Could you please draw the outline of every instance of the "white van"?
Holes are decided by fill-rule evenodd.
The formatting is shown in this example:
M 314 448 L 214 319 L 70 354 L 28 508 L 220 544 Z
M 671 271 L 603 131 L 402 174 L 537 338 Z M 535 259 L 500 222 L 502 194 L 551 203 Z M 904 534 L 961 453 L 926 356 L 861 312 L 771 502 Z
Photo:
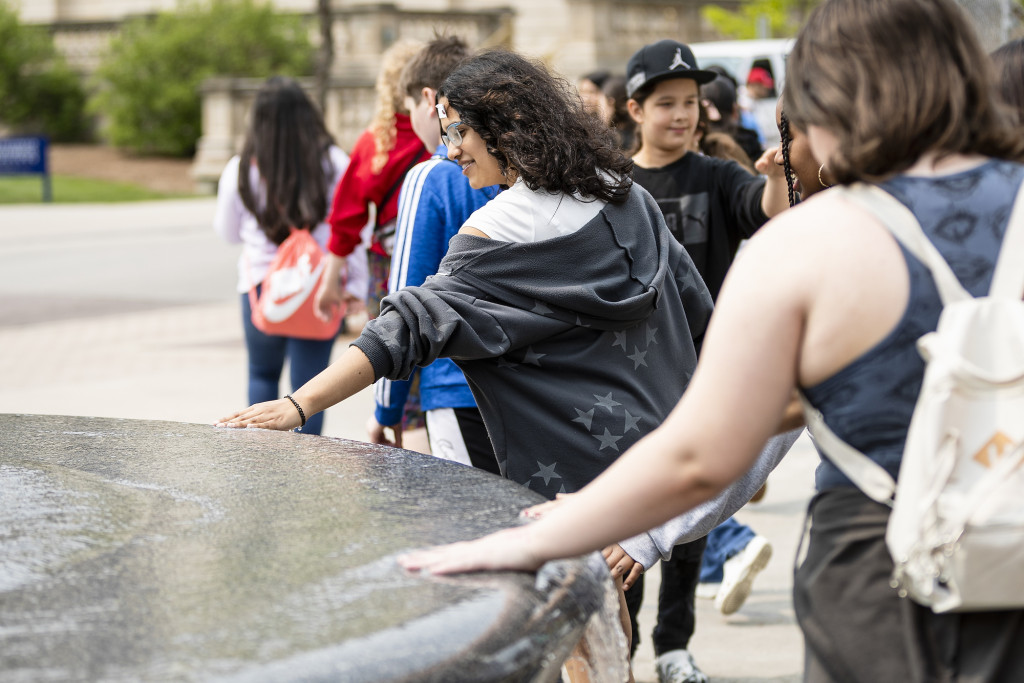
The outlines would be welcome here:
M 780 139 L 775 120 L 775 100 L 785 81 L 786 59 L 796 39 L 771 39 L 767 40 L 745 40 L 696 43 L 690 45 L 700 69 L 705 69 L 713 65 L 722 66 L 738 80 L 740 103 L 752 116 L 749 127 L 757 127 L 763 147 L 768 148 L 779 144 Z M 747 95 L 745 86 L 750 72 L 753 67 L 765 68 L 773 79 L 774 91 L 769 99 L 751 100 Z
M 746 83 L 748 74 L 753 67 L 759 66 L 768 70 L 775 82 L 776 92 L 780 91 L 785 79 L 785 69 L 786 59 L 796 39 L 770 39 L 768 40 L 742 40 L 695 43 L 690 45 L 699 67 L 703 69 L 714 64 L 718 64 L 730 72 L 741 85 Z

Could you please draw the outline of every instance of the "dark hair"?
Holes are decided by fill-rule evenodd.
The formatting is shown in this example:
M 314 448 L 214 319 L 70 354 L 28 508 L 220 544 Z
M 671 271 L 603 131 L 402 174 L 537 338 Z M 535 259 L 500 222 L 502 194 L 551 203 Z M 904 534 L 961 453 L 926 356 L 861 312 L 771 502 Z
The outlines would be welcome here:
M 618 135 L 620 149 L 627 152 L 633 150 L 636 124 L 630 116 L 627 103 L 629 98 L 626 94 L 626 79 L 624 75 L 612 75 L 607 79 L 602 87 L 602 93 L 612 104 L 612 116 L 609 124 Z
M 713 64 L 704 68 L 705 70 L 714 72 L 719 75 L 719 77 L 723 78 L 730 82 L 734 89 L 734 90 L 738 89 L 738 82 L 734 75 L 723 66 L 718 64 Z
M 780 112 L 780 119 L 779 128 L 781 139 L 780 146 L 783 158 L 783 167 L 787 185 L 789 206 L 792 207 L 796 205 L 797 201 L 793 181 L 793 173 L 790 158 L 790 152 L 792 141 L 789 122 L 784 112 Z
M 238 186 L 242 203 L 256 218 L 261 229 L 272 242 L 280 245 L 287 237 L 291 228 L 311 229 L 323 220 L 327 213 L 330 189 L 325 172 L 325 163 L 329 163 L 328 150 L 334 142 L 324 125 L 321 115 L 295 80 L 275 75 L 267 80 L 257 94 L 251 113 L 249 125 L 240 156 Z M 250 167 L 253 160 L 259 173 L 265 198 L 264 202 L 258 201 L 250 184 Z
M 594 84 L 599 89 L 603 89 L 605 83 L 611 75 L 609 71 L 605 70 L 597 70 L 580 76 L 580 80 L 587 80 Z
M 701 86 L 700 91 L 702 98 L 706 99 L 713 103 L 724 119 L 732 116 L 735 112 L 737 104 L 737 94 L 736 89 L 731 82 L 720 76 L 714 80 Z
M 608 78 L 601 87 L 603 95 L 613 103 L 613 115 L 610 124 L 614 127 L 621 127 L 626 124 L 632 124 L 632 120 L 629 115 L 627 103 L 629 99 L 626 94 L 626 78 L 622 75 L 613 75 Z
M 1003 101 L 1013 109 L 1018 123 L 1024 123 L 1024 38 L 1018 38 L 999 47 L 991 55 L 997 73 L 999 88 Z
M 439 97 L 446 97 L 463 122 L 483 138 L 489 153 L 495 157 L 503 174 L 510 170 L 518 174 L 529 188 L 593 197 L 613 203 L 625 203 L 631 186 L 632 161 L 619 152 L 612 130 L 596 117 L 585 112 L 574 88 L 566 80 L 553 77 L 544 66 L 509 51 L 491 50 L 465 60 L 446 79 L 439 90 Z
M 790 123 L 803 130 L 814 124 L 838 136 L 838 151 L 828 162 L 830 173 L 841 184 L 863 179 L 876 182 L 907 169 L 927 151 L 943 154 L 970 153 L 1015 160 L 1024 159 L 1024 139 L 1019 136 L 995 88 L 994 69 L 959 7 L 951 0 L 828 0 L 813 11 L 787 60 L 791 87 L 785 88 L 784 107 Z M 921 73 L 921 64 L 927 65 L 927 75 Z
M 436 90 L 453 69 L 470 54 L 467 44 L 458 36 L 438 36 L 412 57 L 402 70 L 400 78 L 400 91 L 416 99 L 423 87 Z

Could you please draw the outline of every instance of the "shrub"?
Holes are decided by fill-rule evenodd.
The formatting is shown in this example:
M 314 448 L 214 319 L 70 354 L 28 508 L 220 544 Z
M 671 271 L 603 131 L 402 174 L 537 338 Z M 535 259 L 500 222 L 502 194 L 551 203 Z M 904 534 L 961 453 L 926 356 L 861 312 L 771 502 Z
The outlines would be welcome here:
M 5 0 L 0 0 L 0 121 L 16 133 L 44 134 L 57 141 L 72 141 L 81 139 L 88 130 L 84 112 L 86 99 L 80 76 L 72 71 L 55 49 L 51 36 L 41 28 L 22 25 L 17 14 Z
M 295 76 L 310 73 L 313 49 L 300 17 L 278 15 L 269 3 L 260 4 L 253 0 L 212 0 L 204 4 L 194 0 L 181 3 L 176 11 L 160 13 L 151 18 L 130 20 L 123 27 L 97 72 L 100 86 L 89 107 L 106 121 L 105 134 L 113 144 L 136 152 L 174 156 L 191 156 L 201 132 L 201 102 L 199 87 L 203 80 L 214 75 L 264 77 L 277 73 Z

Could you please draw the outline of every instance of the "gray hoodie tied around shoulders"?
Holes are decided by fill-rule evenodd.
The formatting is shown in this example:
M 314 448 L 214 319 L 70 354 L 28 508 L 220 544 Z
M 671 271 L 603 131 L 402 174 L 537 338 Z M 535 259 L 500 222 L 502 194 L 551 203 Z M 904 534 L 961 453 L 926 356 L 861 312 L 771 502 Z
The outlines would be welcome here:
M 439 357 L 451 357 L 464 372 L 476 399 L 504 476 L 552 499 L 557 494 L 575 492 L 595 478 L 635 442 L 658 426 L 678 402 L 696 366 L 696 355 L 712 310 L 711 296 L 684 248 L 670 235 L 658 206 L 646 191 L 634 184 L 625 204 L 610 204 L 573 234 L 531 243 L 509 243 L 463 234 L 454 236 L 437 274 L 418 287 L 405 288 L 384 299 L 380 316 L 369 323 L 354 344 L 367 355 L 377 378 L 402 379 Z M 646 568 L 669 554 L 677 539 L 699 538 L 745 503 L 782 456 L 768 456 L 746 478 L 710 501 L 665 526 L 621 543 L 627 553 Z

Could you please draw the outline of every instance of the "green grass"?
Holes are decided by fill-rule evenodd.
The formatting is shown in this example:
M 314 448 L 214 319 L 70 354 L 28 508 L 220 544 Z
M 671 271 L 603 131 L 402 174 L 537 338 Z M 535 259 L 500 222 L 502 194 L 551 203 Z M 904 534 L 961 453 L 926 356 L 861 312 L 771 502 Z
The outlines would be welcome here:
M 157 192 L 133 184 L 59 175 L 52 175 L 51 179 L 52 187 L 52 199 L 54 203 L 115 202 L 125 202 L 169 198 L 183 196 Z M 43 182 L 41 176 L 0 176 L 0 204 L 29 203 L 41 203 Z

